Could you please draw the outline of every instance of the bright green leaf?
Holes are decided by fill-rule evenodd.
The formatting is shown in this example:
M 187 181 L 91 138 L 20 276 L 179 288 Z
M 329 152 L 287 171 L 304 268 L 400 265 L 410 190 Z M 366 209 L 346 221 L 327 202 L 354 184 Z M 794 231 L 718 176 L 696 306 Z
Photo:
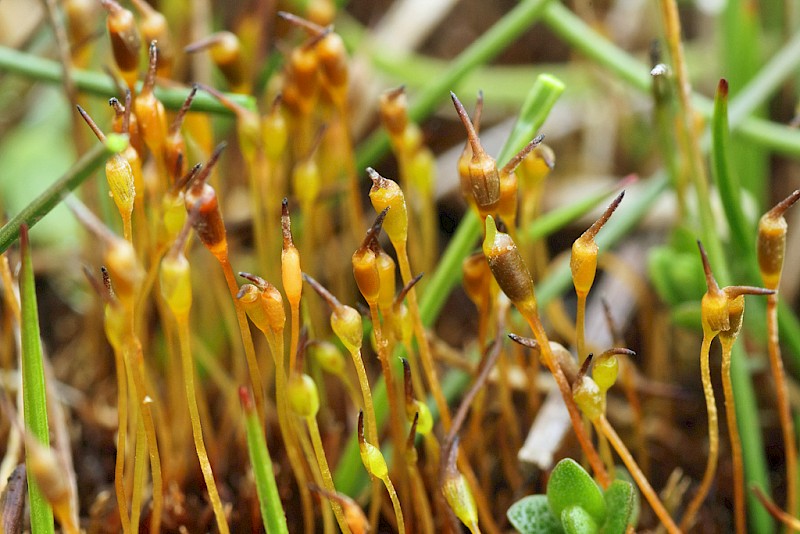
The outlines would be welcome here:
M 617 479 L 606 490 L 604 495 L 608 513 L 606 521 L 601 530 L 602 534 L 624 534 L 628 525 L 633 523 L 635 499 L 635 491 L 633 485 L 629 482 Z
M 563 510 L 561 514 L 561 520 L 565 534 L 594 534 L 599 531 L 597 524 L 590 513 L 579 506 L 572 506 Z
M 531 495 L 525 497 L 511 505 L 506 514 L 513 527 L 521 534 L 559 534 L 563 532 L 558 520 L 551 512 L 546 495 Z
M 602 492 L 597 484 L 587 472 L 576 462 L 568 457 L 558 463 L 552 472 L 547 487 L 547 500 L 554 515 L 563 519 L 562 512 L 568 508 L 577 506 L 583 508 L 598 523 L 602 524 L 606 516 L 606 507 Z

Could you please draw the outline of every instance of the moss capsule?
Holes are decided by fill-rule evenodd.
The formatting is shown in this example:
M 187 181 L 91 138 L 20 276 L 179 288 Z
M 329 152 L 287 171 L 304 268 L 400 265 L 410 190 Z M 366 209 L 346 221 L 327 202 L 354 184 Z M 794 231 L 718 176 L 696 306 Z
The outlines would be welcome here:
M 785 250 L 787 224 L 784 215 L 785 211 L 795 203 L 800 197 L 800 190 L 795 190 L 792 194 L 761 217 L 758 227 L 757 255 L 762 278 L 767 289 L 778 289 L 782 272 Z
M 305 374 L 293 374 L 287 384 L 287 398 L 290 409 L 299 416 L 306 418 L 315 417 L 319 409 L 319 399 L 316 385 L 311 377 Z
M 491 271 L 499 286 L 514 304 L 527 303 L 535 303 L 535 296 L 533 282 L 527 267 L 511 236 L 503 232 L 497 231 L 493 217 L 487 216 L 485 223 L 486 234 L 483 243 L 483 251 Z

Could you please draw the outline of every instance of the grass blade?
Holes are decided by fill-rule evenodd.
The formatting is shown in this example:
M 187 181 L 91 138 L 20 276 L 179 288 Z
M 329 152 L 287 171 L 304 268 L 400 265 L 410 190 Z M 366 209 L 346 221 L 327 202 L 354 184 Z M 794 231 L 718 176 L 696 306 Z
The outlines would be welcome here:
M 249 455 L 255 478 L 258 498 L 264 527 L 268 533 L 283 534 L 288 534 L 288 530 L 285 513 L 280 499 L 270 456 L 264 436 L 264 432 L 260 423 L 251 394 L 247 388 L 243 387 L 238 391 L 245 413 L 245 425 Z
M 127 140 L 123 137 L 116 135 L 109 135 L 105 143 L 98 143 L 82 156 L 68 171 L 8 222 L 0 230 L 0 254 L 8 249 L 20 235 L 20 227 L 24 224 L 31 228 L 57 205 L 65 195 L 76 188 L 87 179 L 104 164 L 108 156 L 121 151 L 127 146 Z
M 41 341 L 33 271 L 27 226 L 23 225 L 20 230 L 21 242 L 22 266 L 20 277 L 22 366 L 23 408 L 25 425 L 29 432 L 44 445 L 49 445 L 49 433 L 46 392 Z M 37 533 L 54 533 L 53 512 L 34 479 L 29 465 L 27 470 L 31 523 L 31 531 Z

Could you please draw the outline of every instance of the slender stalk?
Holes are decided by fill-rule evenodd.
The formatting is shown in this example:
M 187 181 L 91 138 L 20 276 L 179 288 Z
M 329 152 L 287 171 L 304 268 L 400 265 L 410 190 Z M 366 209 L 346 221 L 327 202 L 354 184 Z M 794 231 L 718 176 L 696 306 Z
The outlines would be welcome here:
M 688 504 L 680 525 L 681 530 L 686 531 L 692 527 L 696 515 L 708 493 L 716 471 L 719 447 L 719 440 L 718 417 L 711 380 L 709 362 L 709 351 L 711 343 L 717 333 L 705 332 L 700 351 L 701 376 L 708 417 L 709 450 L 706 468 L 700 486 L 692 499 Z
M 181 357 L 182 371 L 184 377 L 185 389 L 189 411 L 193 437 L 196 452 L 214 513 L 219 531 L 224 534 L 228 533 L 229 529 L 220 497 L 216 485 L 212 469 L 204 443 L 197 402 L 197 396 L 194 383 L 194 376 L 195 372 L 191 352 L 190 341 L 191 335 L 187 315 L 175 316 L 178 324 L 178 333 Z
M 743 455 L 740 435 L 735 408 L 735 397 L 730 373 L 731 361 L 731 350 L 735 338 L 720 335 L 720 341 L 722 348 L 721 370 L 726 410 L 726 418 L 731 446 L 733 465 L 734 515 L 735 530 L 737 534 L 744 534 L 746 530 L 746 514 L 744 488 Z
M 528 323 L 540 349 L 542 362 L 547 366 L 554 378 L 561 393 L 568 411 L 573 428 L 579 443 L 590 464 L 601 487 L 606 488 L 611 482 L 603 463 L 594 446 L 589 439 L 581 419 L 581 415 L 573 399 L 572 390 L 563 371 L 551 351 L 549 341 L 538 315 L 535 302 L 526 302 L 518 304 L 518 309 Z
M 780 348 L 778 326 L 778 293 L 767 296 L 767 326 L 769 359 L 775 384 L 775 395 L 782 435 L 784 443 L 786 470 L 786 512 L 795 517 L 797 511 L 797 444 L 791 414 L 791 410 L 786 378 Z
M 239 290 L 232 267 L 229 260 L 226 255 L 225 257 L 217 257 L 220 263 L 233 301 L 248 366 L 249 374 L 254 393 L 257 410 L 261 419 L 263 419 L 265 411 L 265 393 L 251 334 L 245 310 L 244 310 L 236 297 Z
M 114 482 L 116 497 L 123 533 L 128 534 L 130 531 L 128 501 L 128 496 L 125 489 L 125 462 L 128 421 L 128 381 L 122 352 L 114 346 L 114 354 L 117 383 L 117 402 L 118 422 L 115 465 L 115 477 Z
M 139 532 L 139 526 L 141 515 L 141 508 L 143 496 L 147 462 L 146 456 L 147 452 L 146 440 L 147 440 L 142 417 L 137 411 L 136 426 L 134 469 L 131 514 L 129 530 L 132 532 Z
M 321 472 L 323 481 L 327 490 L 332 493 L 336 493 L 332 477 L 325 454 L 317 422 L 315 416 L 310 416 L 305 418 L 308 427 L 317 461 Z M 328 500 L 333 510 L 340 528 L 345 534 L 349 534 L 350 532 L 341 504 L 337 502 Z
M 619 437 L 604 415 L 600 415 L 594 422 L 598 429 L 605 435 L 620 457 L 658 518 L 670 534 L 679 534 L 682 530 L 678 528 L 649 482 L 638 467 L 634 459 L 623 442 Z

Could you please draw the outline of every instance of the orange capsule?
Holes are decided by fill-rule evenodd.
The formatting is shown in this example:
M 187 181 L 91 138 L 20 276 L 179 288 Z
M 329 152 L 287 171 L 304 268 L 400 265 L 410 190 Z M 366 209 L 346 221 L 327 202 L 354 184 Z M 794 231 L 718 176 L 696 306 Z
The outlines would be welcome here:
M 175 53 L 166 18 L 163 14 L 156 10 L 147 2 L 143 0 L 131 0 L 141 17 L 139 27 L 146 43 L 157 41 L 159 62 L 157 68 L 159 76 L 167 78 L 171 75 L 171 68 L 174 61 Z
M 407 109 L 408 105 L 407 97 L 404 86 L 399 87 L 385 92 L 380 95 L 379 107 L 382 124 L 392 138 L 401 136 L 405 130 L 408 123 Z
M 101 4 L 108 13 L 106 24 L 111 42 L 114 59 L 128 87 L 133 91 L 138 75 L 138 68 L 141 43 L 141 38 L 132 12 L 124 8 L 114 0 L 101 0 Z
M 800 197 L 800 190 L 795 190 L 792 194 L 761 217 L 758 227 L 757 255 L 762 278 L 766 287 L 770 289 L 778 289 L 783 267 L 787 229 L 787 225 L 784 215 L 785 211 L 795 203 Z
M 169 129 L 165 140 L 164 153 L 167 171 L 171 176 L 173 183 L 186 172 L 185 142 L 181 132 L 181 127 L 198 89 L 197 85 L 194 85 L 174 119 Z
M 606 223 L 617 208 L 624 197 L 624 190 L 612 202 L 600 218 L 573 243 L 570 264 L 574 286 L 577 294 L 586 296 L 591 288 L 596 274 L 598 253 L 599 249 L 594 239 L 599 231 Z
M 221 260 L 227 257 L 228 248 L 225 228 L 216 193 L 213 187 L 209 185 L 206 181 L 226 144 L 222 142 L 215 150 L 205 167 L 192 181 L 184 196 L 184 201 L 187 212 L 191 212 L 197 204 L 199 210 L 197 219 L 193 224 L 198 237 L 214 256 Z
M 154 92 L 158 54 L 156 42 L 152 41 L 149 48 L 149 68 L 141 92 L 134 98 L 134 110 L 142 136 L 146 145 L 158 162 L 162 165 L 164 154 L 164 146 L 167 135 L 166 111 L 163 105 L 156 97 Z
M 242 53 L 240 41 L 236 35 L 227 31 L 223 31 L 214 34 L 202 40 L 185 47 L 184 52 L 192 53 L 202 50 L 208 49 L 212 60 L 222 73 L 234 93 L 250 93 L 250 84 L 248 77 L 249 72 Z

